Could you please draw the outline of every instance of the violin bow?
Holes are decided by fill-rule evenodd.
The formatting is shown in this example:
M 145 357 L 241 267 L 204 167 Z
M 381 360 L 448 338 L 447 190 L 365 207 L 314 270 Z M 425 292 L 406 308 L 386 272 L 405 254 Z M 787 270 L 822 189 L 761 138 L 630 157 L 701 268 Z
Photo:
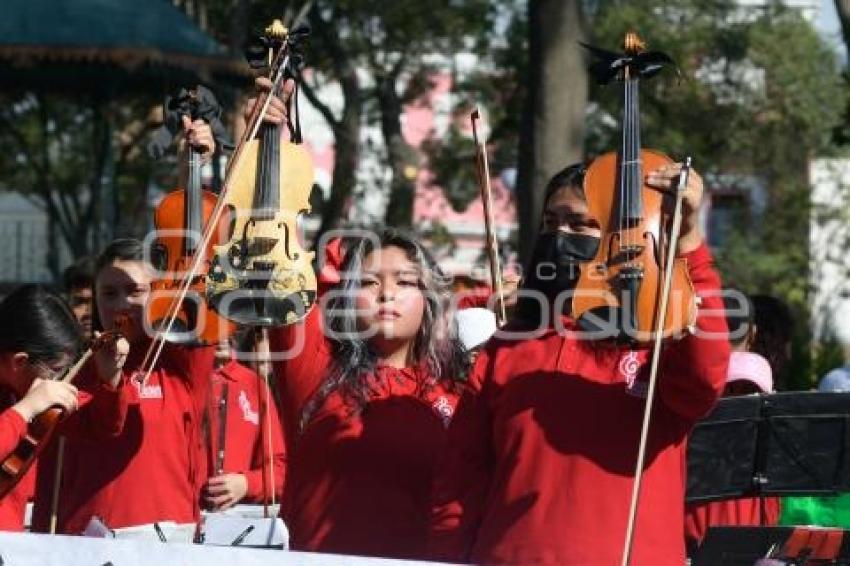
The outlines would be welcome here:
M 216 449 L 216 459 L 214 469 L 216 475 L 220 475 L 224 473 L 224 466 L 226 451 L 226 438 L 229 386 L 226 381 L 222 380 L 219 398 L 217 402 L 218 416 L 217 444 Z
M 271 103 L 273 93 L 277 92 L 285 77 L 291 58 L 291 46 L 289 31 L 279 20 L 275 20 L 266 30 L 266 34 L 282 40 L 284 45 L 270 61 L 272 86 L 269 93 L 261 93 L 250 115 L 243 133 L 234 151 L 226 172 L 218 200 L 204 229 L 199 243 L 175 300 L 173 311 L 166 322 L 165 329 L 158 331 L 147 350 L 141 366 L 144 373 L 143 383 L 147 382 L 164 348 L 166 342 L 165 337 L 170 331 L 177 316 L 179 306 L 185 299 L 193 280 L 197 275 L 205 258 L 204 252 L 213 238 L 213 234 L 224 211 L 225 196 L 229 193 L 232 180 L 244 165 L 244 148 L 247 142 L 255 138 Z M 299 13 L 295 23 L 299 25 L 313 2 L 310 0 Z
M 646 449 L 657 380 L 664 326 L 666 319 L 672 280 L 674 260 L 681 229 L 683 195 L 690 175 L 691 165 L 691 158 L 687 157 L 680 172 L 678 185 L 675 194 L 675 203 L 667 250 L 659 314 L 656 324 L 648 385 L 633 485 L 621 566 L 629 566 L 633 544 L 643 472 L 646 456 Z
M 261 421 L 260 428 L 262 475 L 264 518 L 269 518 L 269 501 L 272 507 L 276 504 L 276 490 L 274 472 L 274 449 L 272 439 L 272 426 L 270 406 L 271 398 L 270 380 L 269 373 L 270 356 L 268 330 L 266 327 L 260 327 L 255 335 L 255 348 L 257 371 L 259 382 L 260 417 Z
M 485 228 L 486 246 L 490 267 L 491 285 L 497 296 L 497 307 L 496 311 L 497 323 L 499 327 L 503 326 L 507 321 L 498 240 L 495 230 L 495 224 L 493 214 L 492 195 L 489 165 L 487 153 L 486 142 L 479 138 L 477 125 L 481 118 L 480 110 L 477 106 L 471 114 L 470 118 L 472 127 L 473 137 L 476 148 L 476 168 L 485 219 Z
M 61 482 L 64 460 L 66 438 L 63 434 L 58 437 L 57 454 L 57 461 L 53 480 L 50 517 L 49 526 L 49 534 L 56 534 L 58 519 L 58 513 L 59 491 L 61 486 Z
M 58 522 L 58 505 L 64 461 L 66 438 L 63 434 L 58 437 L 56 469 L 55 467 L 53 480 L 49 524 L 49 534 L 55 534 Z M 80 358 L 59 380 L 59 381 L 68 383 L 72 381 L 95 351 L 104 344 L 106 340 L 121 336 L 119 331 L 106 331 L 96 338 L 92 344 Z M 126 322 L 125 318 L 120 318 L 118 322 L 119 328 Z

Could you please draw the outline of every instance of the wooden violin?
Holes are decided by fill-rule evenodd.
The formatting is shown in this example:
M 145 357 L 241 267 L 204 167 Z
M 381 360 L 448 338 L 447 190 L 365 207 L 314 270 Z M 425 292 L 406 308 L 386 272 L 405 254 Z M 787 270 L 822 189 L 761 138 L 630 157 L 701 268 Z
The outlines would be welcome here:
M 188 294 L 195 281 L 203 281 L 207 303 L 220 315 L 238 324 L 267 327 L 294 323 L 306 316 L 316 299 L 317 291 L 316 278 L 312 266 L 313 253 L 304 251 L 301 245 L 299 227 L 302 215 L 310 211 L 309 198 L 314 176 L 312 159 L 301 143 L 300 128 L 292 129 L 292 141 L 281 142 L 279 127 L 263 122 L 271 101 L 270 94 L 262 94 L 257 101 L 231 157 L 221 192 L 175 295 L 178 305 Z M 286 77 L 295 75 L 301 62 L 300 47 L 309 33 L 307 26 L 298 26 L 290 32 L 277 19 L 247 52 L 252 66 L 268 68 L 274 94 L 279 92 Z M 166 341 L 160 332 L 150 344 L 141 366 L 146 380 L 154 369 Z M 221 218 L 230 218 L 225 237 L 218 240 Z M 178 315 L 173 308 L 164 324 L 171 325 Z M 211 261 L 203 252 L 212 246 Z M 262 129 L 261 139 L 255 139 Z
M 6 457 L 0 464 L 0 499 L 6 496 L 21 480 L 53 437 L 57 427 L 64 416 L 65 411 L 59 407 L 51 407 L 38 415 L 28 424 L 26 434 L 19 442 L 13 452 Z M 73 381 L 81 369 L 95 352 L 109 342 L 119 338 L 123 335 L 120 330 L 103 332 L 93 340 L 90 346 L 76 362 L 58 379 L 63 382 L 69 383 Z M 129 318 L 121 318 L 115 321 L 118 328 L 124 328 L 129 322 Z
M 159 274 L 151 285 L 151 294 L 145 308 L 146 324 L 168 342 L 187 344 L 214 344 L 227 339 L 233 332 L 235 326 L 207 306 L 205 281 L 201 273 L 193 274 L 187 282 L 191 265 L 197 253 L 202 255 L 201 261 L 207 261 L 212 252 L 212 246 L 226 241 L 230 218 L 225 211 L 212 228 L 213 236 L 205 246 L 201 246 L 203 232 L 219 199 L 215 194 L 202 188 L 201 177 L 201 152 L 191 145 L 188 149 L 189 173 L 185 189 L 176 189 L 164 197 L 154 212 L 154 223 L 157 239 L 151 251 L 151 259 Z M 183 116 L 189 117 L 190 121 L 203 120 L 211 125 L 215 135 L 224 129 L 220 121 L 221 109 L 212 92 L 199 85 L 191 89 L 182 89 L 179 94 L 166 100 L 164 123 L 180 129 Z M 217 141 L 220 146 L 222 136 L 218 134 Z
M 664 206 L 664 195 L 645 184 L 646 174 L 674 161 L 661 153 L 641 148 L 638 86 L 640 78 L 650 78 L 673 60 L 661 52 L 648 52 L 636 34 L 630 32 L 625 39 L 625 53 L 618 54 L 587 46 L 599 60 L 591 69 L 602 84 L 618 78 L 624 82 L 624 103 L 620 149 L 594 159 L 586 172 L 584 186 L 589 215 L 599 222 L 602 238 L 596 256 L 582 264 L 571 307 L 573 317 L 582 329 L 634 345 L 647 345 L 652 342 L 660 319 L 664 337 L 680 335 L 694 322 L 696 315 L 695 293 L 684 260 L 669 256 L 668 249 L 672 216 Z M 672 278 L 668 309 L 663 312 L 659 308 L 663 285 L 663 269 L 672 260 Z
M 224 317 L 243 325 L 267 327 L 291 324 L 305 317 L 316 299 L 317 285 L 312 265 L 313 253 L 304 250 L 300 241 L 300 222 L 303 215 L 310 212 L 309 197 L 314 183 L 314 167 L 311 157 L 301 142 L 300 128 L 290 128 L 291 141 L 281 141 L 281 126 L 263 122 L 263 115 L 268 107 L 269 95 L 259 97 L 246 129 L 248 136 L 240 146 L 238 158 L 228 171 L 225 190 L 221 194 L 222 205 L 230 211 L 234 219 L 228 241 L 216 246 L 207 279 L 207 293 L 211 305 Z M 286 78 L 296 75 L 301 62 L 300 49 L 309 31 L 304 26 L 290 32 L 277 19 L 249 52 L 249 62 L 255 67 L 267 67 L 273 86 L 271 93 L 279 94 Z M 259 130 L 259 140 L 252 135 Z

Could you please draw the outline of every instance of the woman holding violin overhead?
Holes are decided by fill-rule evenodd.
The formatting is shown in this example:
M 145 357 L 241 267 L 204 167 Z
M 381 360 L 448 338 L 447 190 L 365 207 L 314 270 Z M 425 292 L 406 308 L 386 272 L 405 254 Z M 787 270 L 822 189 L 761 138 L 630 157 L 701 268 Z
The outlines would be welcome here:
M 447 449 L 436 472 L 430 542 L 431 558 L 451 561 L 573 565 L 680 565 L 684 563 L 683 525 L 685 444 L 687 433 L 696 420 L 708 412 L 723 388 L 729 351 L 718 277 L 697 220 L 704 187 L 697 174 L 640 147 L 636 129 L 636 75 L 627 76 L 627 110 L 624 114 L 624 143 L 620 154 L 601 156 L 588 168 L 573 164 L 553 177 L 546 189 L 541 229 L 523 285 L 517 319 L 509 323 L 510 334 L 497 335 L 481 353 L 448 431 Z M 629 311 L 633 278 L 650 287 L 649 262 L 639 258 L 648 253 L 662 254 L 670 234 L 654 234 L 646 219 L 665 215 L 674 194 L 681 194 L 681 236 L 671 259 L 686 269 L 672 278 L 685 283 L 676 293 L 686 295 L 692 287 L 701 300 L 697 310 L 684 305 L 685 312 Z M 666 330 L 651 336 L 665 339 L 657 374 L 657 398 L 647 435 L 642 434 L 641 423 L 653 389 L 647 339 L 634 329 L 679 318 L 684 321 L 679 337 Z M 643 481 L 632 530 L 634 543 L 624 546 L 632 521 L 630 501 L 639 476 Z M 628 53 L 625 68 L 646 77 L 644 61 Z M 604 313 L 619 313 L 612 332 L 600 337 Z M 579 302 L 604 297 L 604 305 L 579 314 Z M 612 285 L 605 293 L 582 288 L 590 273 L 597 276 L 589 283 Z M 647 449 L 641 475 L 635 474 L 641 446 Z M 684 304 L 671 292 L 669 305 Z M 653 200 L 661 207 L 651 211 Z
M 23 531 L 25 507 L 34 490 L 35 468 L 23 469 L 18 477 L 7 476 L 16 447 L 26 443 L 25 436 L 34 442 L 50 440 L 37 437 L 41 431 L 31 430 L 32 424 L 48 409 L 59 406 L 66 414 L 75 412 L 81 405 L 87 405 L 82 412 L 92 412 L 88 419 L 78 420 L 78 424 L 86 423 L 95 427 L 101 424 L 108 428 L 110 399 L 105 399 L 107 410 L 103 411 L 103 401 L 91 403 L 91 396 L 79 392 L 70 382 L 56 379 L 75 363 L 81 344 L 81 329 L 68 306 L 58 297 L 37 286 L 28 285 L 16 289 L 0 303 L 0 320 L 7 322 L 0 327 L 0 433 L 0 459 L 3 463 L 0 486 L 6 494 L 0 500 L 0 530 Z M 96 355 L 103 387 L 109 389 L 126 352 L 126 344 L 119 346 L 113 344 L 111 348 L 101 348 Z M 44 447 L 36 444 L 34 452 Z
M 346 243 L 334 238 L 323 250 L 317 288 L 319 301 L 300 322 L 273 329 L 270 338 L 271 351 L 278 355 L 275 371 L 283 406 L 288 463 L 281 515 L 289 527 L 293 550 L 402 558 L 422 558 L 426 552 L 430 490 L 434 464 L 444 445 L 446 427 L 451 417 L 460 385 L 468 369 L 468 357 L 452 328 L 448 281 L 426 249 L 414 239 L 391 228 L 377 233 L 361 234 Z M 286 122 L 286 105 L 275 95 L 269 106 L 277 111 L 265 117 L 268 124 Z M 293 90 L 291 81 L 281 85 L 284 100 Z M 269 81 L 257 82 L 264 91 L 271 88 Z
M 110 436 L 96 439 L 68 431 L 59 493 L 54 492 L 55 470 L 40 470 L 33 524 L 35 530 L 47 530 L 49 509 L 55 507 L 58 514 L 58 532 L 70 534 L 80 534 L 95 516 L 112 529 L 166 521 L 191 524 L 199 518 L 201 483 L 204 477 L 204 448 L 200 432 L 202 405 L 213 366 L 214 347 L 190 347 L 166 344 L 154 364 L 150 363 L 151 339 L 145 329 L 145 308 L 155 276 L 141 241 L 124 239 L 112 242 L 98 257 L 94 283 L 95 328 L 111 330 L 119 319 L 128 320 L 123 331 L 131 346 L 124 368 L 117 377 L 114 394 L 118 417 Z M 184 122 L 184 135 L 190 145 L 200 148 L 206 157 L 210 156 L 215 144 L 208 124 Z M 89 391 L 93 383 L 91 372 L 84 372 L 79 387 Z M 55 496 L 59 504 L 50 505 Z

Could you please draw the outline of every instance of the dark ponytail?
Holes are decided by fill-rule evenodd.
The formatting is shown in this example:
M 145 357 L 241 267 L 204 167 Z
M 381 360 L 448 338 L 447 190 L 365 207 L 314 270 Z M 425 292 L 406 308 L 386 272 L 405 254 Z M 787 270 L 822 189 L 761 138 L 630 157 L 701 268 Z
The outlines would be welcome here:
M 0 352 L 26 352 L 32 361 L 48 363 L 58 361 L 65 354 L 76 357 L 82 344 L 82 330 L 65 301 L 58 296 L 37 285 L 25 285 L 18 288 L 6 297 L 0 304 Z

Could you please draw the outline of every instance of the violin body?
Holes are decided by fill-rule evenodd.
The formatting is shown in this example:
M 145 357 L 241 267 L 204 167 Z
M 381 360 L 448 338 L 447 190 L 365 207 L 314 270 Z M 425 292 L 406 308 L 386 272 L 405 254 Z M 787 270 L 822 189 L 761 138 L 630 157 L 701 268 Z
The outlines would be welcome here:
M 154 280 L 151 286 L 152 292 L 145 308 L 146 323 L 154 330 L 163 332 L 163 338 L 171 343 L 215 344 L 227 338 L 236 329 L 234 324 L 220 316 L 208 306 L 205 295 L 206 287 L 202 274 L 206 272 L 214 245 L 226 241 L 231 218 L 226 211 L 220 216 L 209 244 L 200 253 L 204 254 L 198 276 L 193 277 L 185 296 L 179 304 L 173 304 L 179 297 L 186 275 L 190 273 L 193 258 L 188 252 L 201 243 L 202 233 L 186 226 L 187 207 L 198 206 L 202 227 L 208 223 L 218 199 L 212 192 L 201 189 L 196 197 L 186 190 L 178 189 L 163 197 L 154 214 L 154 224 L 157 235 L 157 241 L 151 255 L 156 268 L 163 276 Z M 168 321 L 171 314 L 176 316 L 169 326 Z
M 665 265 L 666 238 L 671 219 L 664 211 L 662 193 L 645 185 L 640 187 L 640 222 L 624 223 L 618 214 L 617 186 L 621 169 L 618 154 L 612 151 L 595 159 L 586 172 L 584 185 L 588 206 L 588 215 L 599 221 L 602 237 L 595 259 L 581 265 L 580 274 L 572 304 L 572 315 L 583 328 L 605 326 L 615 327 L 629 342 L 648 344 L 653 337 L 658 320 L 658 308 L 664 275 L 659 266 Z M 685 260 L 673 258 L 673 279 L 663 334 L 665 338 L 681 334 L 695 322 L 696 304 L 694 291 Z M 640 150 L 641 171 L 638 179 L 644 179 L 647 173 L 674 161 L 657 151 Z
M 64 411 L 56 406 L 41 413 L 28 425 L 26 434 L 19 442 L 15 449 L 0 465 L 0 499 L 6 496 L 26 474 L 41 453 L 53 437 L 57 426 L 63 415 Z
M 239 170 L 234 172 L 224 204 L 234 219 L 227 242 L 215 247 L 207 280 L 207 295 L 212 306 L 221 315 L 237 323 L 264 327 L 291 324 L 305 317 L 316 300 L 317 284 L 312 265 L 314 253 L 305 251 L 300 241 L 299 218 L 310 211 L 309 199 L 314 181 L 314 168 L 312 159 L 303 145 L 280 140 L 278 128 L 268 127 L 261 139 L 245 142 Z
M 6 496 L 21 480 L 50 441 L 55 434 L 56 428 L 64 416 L 64 410 L 59 407 L 51 407 L 38 415 L 28 424 L 26 435 L 18 443 L 15 449 L 0 464 L 0 499 Z M 72 382 L 94 353 L 108 341 L 120 338 L 130 324 L 129 316 L 125 314 L 116 318 L 116 330 L 106 331 L 92 341 L 90 346 L 60 380 L 64 382 Z

